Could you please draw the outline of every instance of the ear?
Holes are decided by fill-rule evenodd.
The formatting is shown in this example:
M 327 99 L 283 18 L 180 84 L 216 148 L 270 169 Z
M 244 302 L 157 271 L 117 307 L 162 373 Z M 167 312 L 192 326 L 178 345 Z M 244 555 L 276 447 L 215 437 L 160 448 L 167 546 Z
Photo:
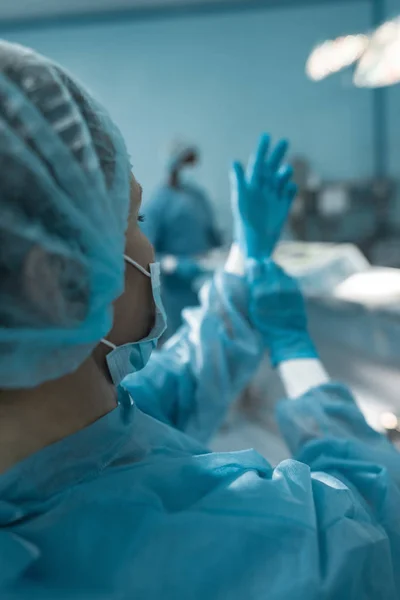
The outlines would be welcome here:
M 63 260 L 53 255 L 48 253 L 42 248 L 38 246 L 33 246 L 29 252 L 26 258 L 23 269 L 23 291 L 33 308 L 41 319 L 43 324 L 65 326 L 66 317 L 68 313 L 67 302 L 65 298 L 62 283 Z

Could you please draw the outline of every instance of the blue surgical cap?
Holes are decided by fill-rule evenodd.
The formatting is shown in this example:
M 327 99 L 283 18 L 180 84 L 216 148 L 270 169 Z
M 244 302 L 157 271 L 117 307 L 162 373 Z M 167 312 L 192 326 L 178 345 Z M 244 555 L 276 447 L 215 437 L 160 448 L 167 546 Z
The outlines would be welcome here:
M 130 182 L 129 158 L 121 134 L 102 107 L 58 65 L 26 48 L 0 41 L 0 388 L 18 388 L 31 387 L 74 371 L 90 354 L 100 339 L 112 328 L 112 302 L 123 292 L 125 231 L 129 212 Z
M 171 171 L 177 167 L 186 155 L 193 152 L 197 154 L 198 150 L 195 145 L 185 141 L 181 140 L 174 140 L 170 145 L 167 152 L 167 170 Z

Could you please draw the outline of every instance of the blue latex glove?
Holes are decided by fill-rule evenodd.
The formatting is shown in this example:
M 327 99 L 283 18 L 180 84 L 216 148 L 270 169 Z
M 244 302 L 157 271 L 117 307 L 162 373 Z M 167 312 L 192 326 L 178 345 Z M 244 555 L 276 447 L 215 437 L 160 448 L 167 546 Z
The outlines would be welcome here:
M 282 139 L 269 154 L 270 138 L 267 134 L 262 134 L 255 155 L 251 158 L 245 175 L 242 165 L 236 161 L 233 165 L 231 175 L 231 193 L 236 239 L 243 252 L 245 258 L 266 259 L 271 256 L 280 237 L 292 203 L 297 191 L 296 185 L 291 181 L 293 171 L 289 165 L 281 166 L 289 144 Z
M 263 336 L 264 342 L 270 353 L 271 362 L 274 367 L 287 360 L 303 358 L 319 358 L 307 331 L 307 320 L 303 296 L 296 281 L 287 274 L 271 260 L 261 261 L 250 260 L 248 263 L 247 274 L 251 292 L 249 313 L 252 324 Z
M 291 181 L 292 171 L 291 166 L 281 166 L 289 144 L 282 139 L 269 155 L 270 139 L 265 133 L 260 139 L 255 155 L 250 161 L 245 175 L 241 163 L 234 163 L 232 173 L 232 196 L 233 210 L 237 240 L 248 262 L 247 275 L 250 286 L 250 318 L 252 323 L 262 335 L 271 356 L 271 362 L 275 366 L 284 361 L 301 358 L 316 358 L 317 354 L 307 332 L 307 321 L 303 297 L 296 282 L 274 263 L 271 258 L 281 233 L 297 190 L 295 184 Z
M 198 277 L 206 275 L 207 271 L 202 267 L 194 260 L 189 258 L 177 258 L 177 264 L 173 274 L 186 281 L 191 282 Z

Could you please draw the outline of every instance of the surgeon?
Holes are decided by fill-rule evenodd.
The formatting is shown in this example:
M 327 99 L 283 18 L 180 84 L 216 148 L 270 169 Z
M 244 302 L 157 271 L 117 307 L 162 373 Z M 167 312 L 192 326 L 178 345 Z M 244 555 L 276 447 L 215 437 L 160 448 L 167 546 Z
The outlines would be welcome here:
M 182 310 L 189 306 L 197 306 L 199 302 L 196 281 L 205 274 L 198 259 L 222 244 L 222 237 L 216 225 L 211 204 L 203 190 L 187 180 L 186 172 L 198 165 L 200 159 L 198 149 L 192 145 L 181 142 L 173 145 L 171 149 L 167 167 L 167 177 L 165 183 L 156 190 L 144 207 L 145 217 L 142 229 L 152 244 L 161 265 L 163 297 L 168 323 L 167 330 L 163 337 L 163 341 L 172 336 L 182 323 Z
M 141 190 L 130 171 L 123 139 L 103 109 L 58 66 L 20 46 L 0 44 L 1 202 L 0 270 L 0 598 L 5 599 L 222 599 L 396 599 L 400 594 L 399 454 L 387 439 L 369 428 L 346 387 L 330 382 L 307 331 L 303 298 L 295 282 L 270 259 L 294 195 L 289 168 L 282 164 L 287 144 L 283 142 L 271 150 L 268 136 L 263 136 L 246 172 L 238 162 L 232 167 L 232 201 L 241 263 L 234 261 L 203 290 L 201 307 L 187 312 L 186 323 L 169 347 L 150 354 L 165 325 L 157 269 L 151 247 L 138 226 Z M 294 457 L 274 468 L 254 451 L 213 454 L 205 441 L 224 411 L 217 401 L 228 404 L 260 359 L 263 349 L 267 349 L 290 397 L 280 407 L 277 420 Z M 220 398 L 214 397 L 217 386 L 232 385 Z

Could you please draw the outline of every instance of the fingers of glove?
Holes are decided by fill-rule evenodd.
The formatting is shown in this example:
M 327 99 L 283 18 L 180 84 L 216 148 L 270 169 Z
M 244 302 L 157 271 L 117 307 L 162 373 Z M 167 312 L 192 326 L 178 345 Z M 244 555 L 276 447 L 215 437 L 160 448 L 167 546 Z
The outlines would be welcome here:
M 278 192 L 280 197 L 278 204 L 276 204 L 274 208 L 275 220 L 275 231 L 279 239 L 283 228 L 288 218 L 294 198 L 296 197 L 297 187 L 293 182 L 289 181 L 283 185 L 282 189 Z
M 289 165 L 284 165 L 279 168 L 276 178 L 276 186 L 279 193 L 281 193 L 289 182 L 291 178 L 293 175 L 293 168 Z
M 231 197 L 232 209 L 235 216 L 239 210 L 240 215 L 242 208 L 240 205 L 244 201 L 245 178 L 243 167 L 241 163 L 236 160 L 232 165 L 230 173 Z
M 287 140 L 280 140 L 276 145 L 272 151 L 271 155 L 267 162 L 270 172 L 275 172 L 279 168 L 286 153 L 288 149 L 288 144 Z
M 257 149 L 255 153 L 251 158 L 248 165 L 247 172 L 247 179 L 250 184 L 255 184 L 259 182 L 263 175 L 263 171 L 269 147 L 270 143 L 270 136 L 264 133 L 260 137 L 258 144 Z

